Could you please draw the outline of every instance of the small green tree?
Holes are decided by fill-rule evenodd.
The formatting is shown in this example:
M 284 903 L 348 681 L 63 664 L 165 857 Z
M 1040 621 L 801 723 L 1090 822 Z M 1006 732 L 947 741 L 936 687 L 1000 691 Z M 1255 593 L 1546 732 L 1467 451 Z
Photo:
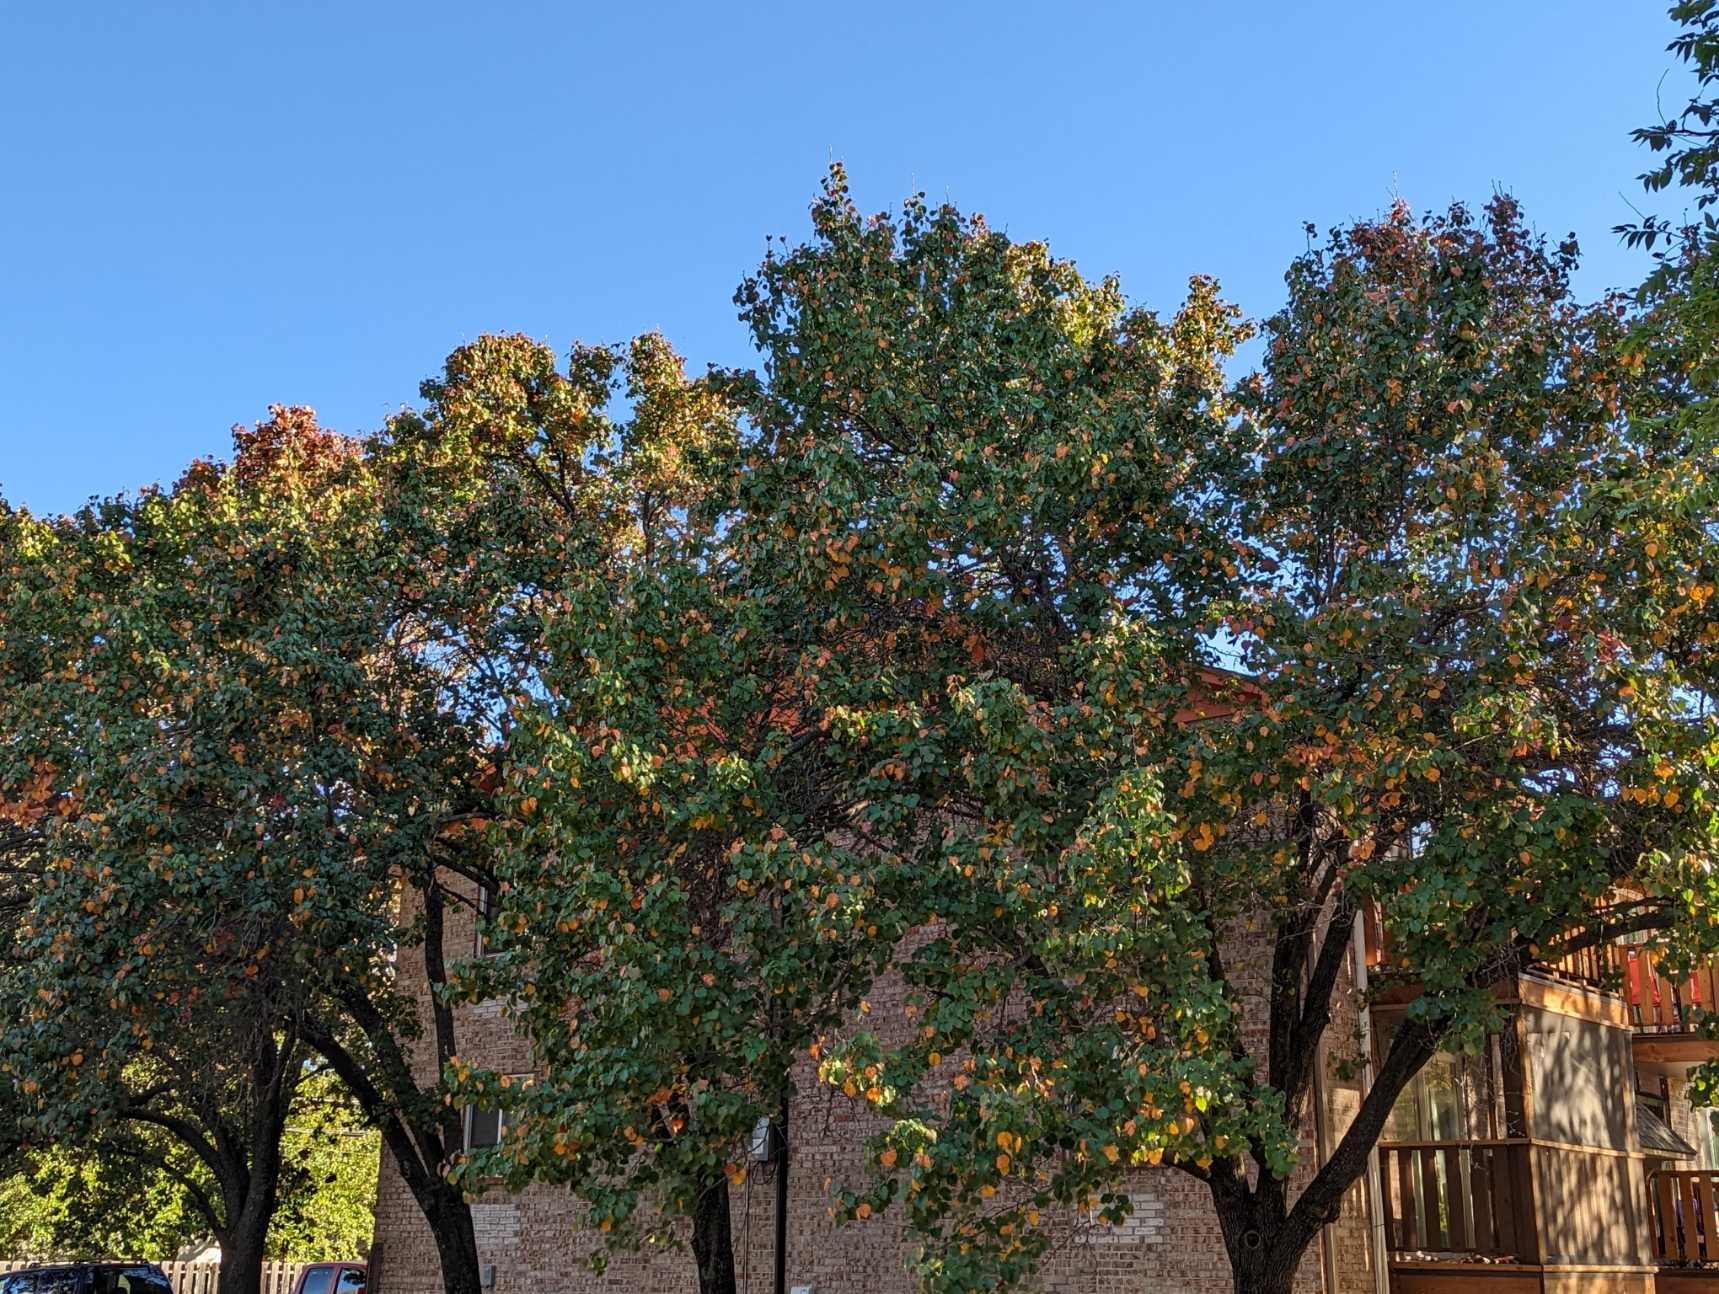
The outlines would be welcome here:
M 111 1260 L 124 1259 L 168 1260 L 213 1233 L 207 1209 L 220 1192 L 213 1177 L 186 1145 L 162 1130 L 131 1126 L 118 1135 L 108 1127 L 81 1145 L 49 1146 L 16 1156 L 16 1171 L 0 1183 L 0 1252 L 14 1258 Z M 266 1243 L 266 1258 L 299 1261 L 364 1257 L 373 1233 L 380 1136 L 327 1072 L 310 1072 L 300 1084 L 282 1139 L 279 1203 Z
M 180 1181 L 131 1154 L 105 1154 L 100 1146 L 84 1149 L 51 1148 L 26 1157 L 18 1171 L 0 1183 L 0 1251 L 15 1259 L 113 1259 L 170 1260 L 189 1243 L 209 1234 L 208 1223 Z M 195 1162 L 179 1148 L 179 1170 L 194 1176 L 199 1172 Z M 163 1136 L 157 1149 L 164 1156 L 177 1153 L 171 1141 Z
M 325 1067 L 303 1079 L 282 1138 L 282 1196 L 268 1240 L 268 1257 L 297 1262 L 365 1258 L 375 1230 L 375 1210 L 380 1164 L 380 1133 L 368 1123 L 360 1106 Z

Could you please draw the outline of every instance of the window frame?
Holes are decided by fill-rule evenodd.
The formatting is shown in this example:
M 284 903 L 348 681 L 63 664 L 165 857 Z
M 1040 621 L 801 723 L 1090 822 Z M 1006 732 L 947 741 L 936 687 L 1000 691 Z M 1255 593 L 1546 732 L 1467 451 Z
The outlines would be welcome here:
M 475 1149 L 486 1149 L 503 1143 L 507 1125 L 507 1112 L 503 1107 L 481 1112 L 477 1106 L 468 1104 L 462 1108 L 462 1146 L 464 1153 L 469 1154 Z M 472 1144 L 472 1128 L 475 1115 L 480 1113 L 496 1115 L 496 1140 L 476 1147 Z M 511 1084 L 522 1088 L 531 1085 L 536 1075 L 529 1073 L 514 1073 L 505 1076 Z
M 478 890 L 474 913 L 474 955 L 479 958 L 489 958 L 499 955 L 499 951 L 490 946 L 484 935 L 484 925 L 493 919 L 500 909 L 497 895 L 492 895 L 488 887 L 480 884 Z

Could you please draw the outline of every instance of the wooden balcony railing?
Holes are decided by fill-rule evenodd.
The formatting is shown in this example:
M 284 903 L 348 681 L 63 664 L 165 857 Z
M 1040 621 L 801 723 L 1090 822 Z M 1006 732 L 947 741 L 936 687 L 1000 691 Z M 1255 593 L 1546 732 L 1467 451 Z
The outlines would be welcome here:
M 1719 1210 L 1716 1206 L 1715 1193 L 1719 1186 L 1719 1173 L 1704 1170 L 1686 1171 L 1666 1171 L 1654 1172 L 1649 1179 L 1650 1212 L 1656 1255 L 1660 1261 L 1671 1263 L 1719 1263 Z
M 1691 975 L 1673 979 L 1661 973 L 1658 955 L 1646 947 L 1613 944 L 1587 948 L 1563 958 L 1548 968 L 1555 976 L 1622 994 L 1629 1007 L 1632 1025 L 1637 1033 L 1684 1034 L 1694 1032 L 1698 1013 L 1719 1010 L 1719 961 L 1710 960 L 1699 965 Z
M 1529 1142 L 1494 1140 L 1482 1141 L 1414 1142 L 1381 1143 L 1379 1147 L 1384 1220 L 1389 1246 L 1398 1253 L 1456 1254 L 1538 1261 L 1538 1244 L 1534 1226 Z
M 1637 1032 L 1658 1033 L 1688 1033 L 1694 1030 L 1697 1012 L 1713 1012 L 1719 999 L 1719 966 L 1710 960 L 1701 964 L 1686 978 L 1671 980 L 1659 973 L 1657 961 L 1646 949 L 1616 947 L 1624 972 L 1624 991 L 1631 1008 L 1632 1021 Z

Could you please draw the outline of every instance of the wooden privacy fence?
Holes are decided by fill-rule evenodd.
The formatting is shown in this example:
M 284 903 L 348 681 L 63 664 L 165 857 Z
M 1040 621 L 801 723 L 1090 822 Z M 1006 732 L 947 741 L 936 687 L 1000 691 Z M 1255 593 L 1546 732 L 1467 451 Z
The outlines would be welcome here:
M 1393 1251 L 1472 1255 L 1491 1258 L 1514 1257 L 1523 1261 L 1536 1261 L 1538 1243 L 1533 1222 L 1530 1145 L 1527 1141 L 1384 1142 L 1379 1146 L 1383 1211 L 1388 1242 Z
M 1661 1261 L 1678 1263 L 1719 1262 L 1719 1210 L 1716 1206 L 1715 1191 L 1719 1184 L 1719 1174 L 1707 1170 L 1679 1171 L 1666 1170 L 1651 1174 L 1649 1181 L 1650 1210 L 1656 1255 Z
M 180 1262 L 163 1262 L 158 1264 L 168 1278 L 176 1294 L 216 1294 L 220 1263 Z M 261 1294 L 292 1294 L 299 1274 L 308 1264 L 279 1261 L 263 1263 Z M 53 1260 L 0 1260 L 0 1275 L 36 1266 L 50 1265 Z
M 163 1262 L 159 1264 L 173 1286 L 175 1294 L 216 1294 L 220 1263 Z M 299 1274 L 307 1264 L 277 1261 L 263 1263 L 260 1294 L 292 1294 Z

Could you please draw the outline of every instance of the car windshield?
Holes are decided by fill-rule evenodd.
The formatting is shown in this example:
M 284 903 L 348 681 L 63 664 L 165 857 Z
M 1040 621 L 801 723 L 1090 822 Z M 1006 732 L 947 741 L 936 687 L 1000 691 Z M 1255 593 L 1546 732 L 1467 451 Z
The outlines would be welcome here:
M 307 1269 L 299 1294 L 331 1294 L 331 1283 L 336 1269 L 328 1266 L 320 1266 Z

